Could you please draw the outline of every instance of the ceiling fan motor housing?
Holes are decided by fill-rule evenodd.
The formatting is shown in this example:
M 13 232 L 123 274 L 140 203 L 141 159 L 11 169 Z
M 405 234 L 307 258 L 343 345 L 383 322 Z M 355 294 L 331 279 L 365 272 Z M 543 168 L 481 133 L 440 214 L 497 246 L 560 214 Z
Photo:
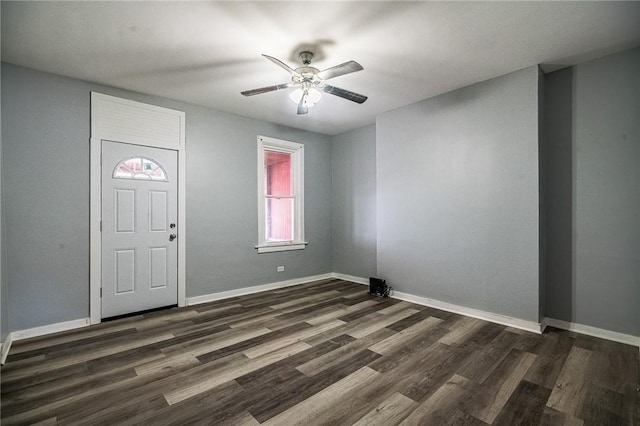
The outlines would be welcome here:
M 301 61 L 304 65 L 309 65 L 311 62 L 314 56 L 312 52 L 306 51 L 302 51 L 301 53 L 300 51 L 299 57 Z

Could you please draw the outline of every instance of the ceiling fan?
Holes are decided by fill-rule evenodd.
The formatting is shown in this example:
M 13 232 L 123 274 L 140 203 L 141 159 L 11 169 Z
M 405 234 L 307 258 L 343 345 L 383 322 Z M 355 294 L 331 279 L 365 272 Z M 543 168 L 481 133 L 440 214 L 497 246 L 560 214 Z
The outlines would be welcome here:
M 310 65 L 314 55 L 308 51 L 303 51 L 298 55 L 303 65 L 294 70 L 280 60 L 267 55 L 263 56 L 288 72 L 291 76 L 291 82 L 279 84 L 241 92 L 245 97 L 293 87 L 298 88 L 290 94 L 290 98 L 298 104 L 297 114 L 307 114 L 309 108 L 319 101 L 321 95 L 321 91 L 327 93 L 361 104 L 367 100 L 367 96 L 326 84 L 324 81 L 340 76 L 362 70 L 363 68 L 360 64 L 352 60 L 326 69 L 321 71 Z

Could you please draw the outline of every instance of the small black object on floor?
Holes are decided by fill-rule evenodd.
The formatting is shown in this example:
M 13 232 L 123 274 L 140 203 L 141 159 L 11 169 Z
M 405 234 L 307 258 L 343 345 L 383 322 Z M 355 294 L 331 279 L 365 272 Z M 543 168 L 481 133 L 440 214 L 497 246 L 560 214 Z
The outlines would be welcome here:
M 386 285 L 386 280 L 378 278 L 370 277 L 369 290 L 369 294 L 372 295 L 382 297 L 389 297 L 390 287 Z

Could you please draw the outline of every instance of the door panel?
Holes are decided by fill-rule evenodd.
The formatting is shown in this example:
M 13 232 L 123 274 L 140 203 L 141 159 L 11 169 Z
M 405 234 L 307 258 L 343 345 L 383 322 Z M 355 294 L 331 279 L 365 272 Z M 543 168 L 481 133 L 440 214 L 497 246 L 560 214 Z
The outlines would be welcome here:
M 135 250 L 115 250 L 115 294 L 122 294 L 134 292 L 135 274 Z
M 177 155 L 175 151 L 107 141 L 102 141 L 102 318 L 177 304 L 177 239 L 170 241 L 170 234 L 178 234 L 178 229 L 168 226 L 177 222 Z M 160 165 L 164 174 L 160 178 L 154 164 Z M 141 158 L 140 165 L 136 164 L 135 158 Z M 132 170 L 128 178 L 127 170 Z
M 167 251 L 166 247 L 149 248 L 150 262 L 150 286 L 152 289 L 166 287 L 167 285 Z
M 114 192 L 115 207 L 114 212 L 116 225 L 115 230 L 116 233 L 131 233 L 135 232 L 135 190 L 115 189 Z
M 167 193 L 166 191 L 150 191 L 149 195 L 150 199 L 149 201 L 150 207 L 149 212 L 150 232 L 167 232 L 168 228 L 167 217 L 168 212 Z

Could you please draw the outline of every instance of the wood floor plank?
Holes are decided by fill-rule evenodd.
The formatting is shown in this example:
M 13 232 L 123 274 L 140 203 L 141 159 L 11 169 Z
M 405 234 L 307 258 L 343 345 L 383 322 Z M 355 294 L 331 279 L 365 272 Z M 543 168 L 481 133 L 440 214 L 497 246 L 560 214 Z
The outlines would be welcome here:
M 518 336 L 510 332 L 504 330 L 484 347 L 480 348 L 471 355 L 468 360 L 461 365 L 456 369 L 456 373 L 476 382 L 483 383 L 492 373 L 496 367 L 500 364 L 513 348 Z
M 203 419 L 211 424 L 223 424 L 228 418 L 232 418 L 245 410 L 245 404 L 234 404 L 234 402 L 244 400 L 247 395 L 243 388 L 233 380 L 210 390 L 171 406 L 167 406 L 151 412 L 138 413 L 123 421 L 119 426 L 157 425 L 162 424 L 181 425 L 194 424 Z
M 385 315 L 389 315 L 403 310 L 408 309 L 414 308 L 415 305 L 412 303 L 404 301 L 400 301 L 400 302 L 394 304 L 378 310 L 379 313 Z
M 262 325 L 272 330 L 276 330 L 282 328 L 301 322 L 305 322 L 309 318 L 331 312 L 336 309 L 336 303 L 329 303 L 327 304 L 319 304 L 310 309 L 299 310 L 275 316 L 273 319 L 263 322 Z
M 358 391 L 358 389 L 381 374 L 367 367 L 363 367 L 338 382 L 319 392 L 286 411 L 278 415 L 261 424 L 268 426 L 275 425 L 299 425 L 318 424 L 322 423 L 322 417 L 336 408 L 336 406 L 342 403 L 348 403 L 349 395 Z
M 619 424 L 621 425 L 625 423 L 624 416 L 625 395 L 596 384 L 590 384 L 587 389 L 584 397 L 576 411 L 576 417 L 582 419 L 589 424 L 603 424 L 610 425 Z
M 58 354 L 70 351 L 76 352 L 87 347 L 94 349 L 96 344 L 102 346 L 112 344 L 119 337 L 129 337 L 137 334 L 136 328 L 129 327 L 122 330 L 118 330 L 111 333 L 97 335 L 84 338 L 61 342 L 49 346 L 39 347 L 35 349 L 22 351 L 11 355 L 7 360 L 9 362 L 7 372 L 14 368 L 21 368 L 23 365 L 18 362 L 29 358 L 38 362 L 42 360 L 46 356 L 49 358 Z
M 444 426 L 486 426 L 486 423 L 458 409 L 454 409 L 450 415 L 439 425 Z
M 392 331 L 382 328 L 360 339 L 356 339 L 352 342 L 345 345 L 333 351 L 315 358 L 307 362 L 296 367 L 297 370 L 308 376 L 313 376 L 328 368 L 342 362 L 348 358 L 353 354 L 373 345 L 378 342 L 383 340 L 394 334 Z
M 197 356 L 198 360 L 203 363 L 210 362 L 214 360 L 219 359 L 234 353 L 243 352 L 250 348 L 268 343 L 273 340 L 277 340 L 295 333 L 301 330 L 308 330 L 312 328 L 309 324 L 303 323 L 299 323 L 293 324 L 291 326 L 276 330 L 247 339 L 241 340 L 236 343 L 231 344 Z
M 80 375 L 70 380 L 66 378 L 59 380 L 47 382 L 29 387 L 12 394 L 12 400 L 7 401 L 3 401 L 2 406 L 3 415 L 10 416 L 17 413 L 31 410 L 40 406 L 43 400 L 50 402 L 57 401 L 83 393 L 88 390 L 102 387 L 111 384 L 117 383 L 136 376 L 134 369 L 122 369 L 101 374 L 91 375 Z
M 154 360 L 134 367 L 134 370 L 137 376 L 148 374 L 152 374 L 161 371 L 170 371 L 187 366 L 194 366 L 201 365 L 201 363 L 196 356 L 186 353 L 188 354 L 181 354 L 170 357 L 165 356 L 157 360 Z
M 468 392 L 469 387 L 469 380 L 461 376 L 454 374 L 449 380 L 420 405 L 407 417 L 400 424 L 404 426 L 426 424 L 442 424 L 451 413 L 453 408 L 457 407 L 462 397 Z
M 76 375 L 84 374 L 88 374 L 88 368 L 87 363 L 79 363 L 70 366 L 52 370 L 40 374 L 26 375 L 12 380 L 7 378 L 3 374 L 0 378 L 2 387 L 2 395 L 12 395 L 16 392 L 29 387 L 70 377 L 75 379 Z M 7 399 L 6 396 L 3 401 Z
M 387 327 L 388 328 L 394 331 L 399 332 L 406 328 L 407 328 L 430 317 L 433 317 L 442 321 L 445 321 L 440 318 L 438 318 L 434 315 L 439 311 L 433 308 L 414 305 L 412 306 L 419 311 L 416 313 Z
M 300 303 L 298 299 L 294 299 L 294 304 L 276 309 L 271 306 L 268 307 L 272 310 L 260 315 L 253 316 L 243 319 L 232 321 L 228 323 L 230 327 L 235 328 L 253 324 L 261 323 L 263 324 L 270 320 L 270 323 L 279 323 L 283 321 L 276 318 L 281 316 L 279 315 L 294 313 L 301 310 L 326 302 L 326 299 L 316 298 L 311 301 Z M 331 298 L 335 303 L 330 305 L 332 309 L 326 309 L 330 312 L 335 309 L 337 311 L 343 308 L 341 293 L 335 292 L 338 295 Z M 336 319 L 338 316 L 334 316 L 332 319 Z M 318 324 L 310 323 L 314 325 Z
M 57 419 L 56 417 L 52 417 L 38 422 L 33 424 L 32 426 L 49 426 L 56 425 L 58 424 Z
M 352 331 L 362 326 L 369 325 L 371 321 L 375 321 L 384 316 L 375 312 L 374 312 L 349 322 L 346 324 L 336 328 L 329 330 L 307 339 L 304 340 L 311 345 L 317 344 L 345 334 L 348 334 Z M 344 316 L 339 320 L 343 320 Z
M 396 388 L 407 396 L 418 402 L 422 402 L 444 385 L 454 372 L 457 365 L 468 357 L 470 353 L 469 349 L 455 348 L 439 343 L 432 345 L 433 350 L 426 352 L 424 358 L 420 359 L 414 364 L 412 368 L 404 367 L 401 371 L 405 377 L 396 384 Z M 389 371 L 392 375 L 398 374 L 398 370 Z M 414 371 L 420 371 L 420 374 L 415 374 Z M 416 352 L 417 355 L 422 352 Z
M 581 426 L 585 424 L 583 420 L 564 413 L 560 412 L 549 407 L 545 406 L 540 424 L 540 425 L 545 426 Z
M 294 306 L 308 306 L 310 302 L 332 300 L 330 299 L 341 297 L 341 293 L 335 290 L 330 290 L 328 291 L 300 298 L 295 298 L 291 300 L 270 305 L 271 309 L 277 310 Z
M 242 387 L 248 391 L 253 391 L 279 385 L 285 384 L 284 381 L 294 376 L 301 377 L 305 375 L 298 371 L 295 367 L 335 350 L 355 340 L 349 336 L 344 335 L 329 341 L 324 342 L 299 353 L 293 355 L 269 366 L 259 369 L 235 379 Z
M 556 410 L 573 416 L 577 408 L 581 403 L 587 388 L 588 372 L 590 367 L 591 351 L 573 345 L 546 405 Z
M 409 308 L 401 311 L 389 314 L 377 321 L 368 325 L 364 325 L 352 330 L 347 333 L 348 334 L 355 338 L 361 338 L 366 336 L 376 331 L 386 327 L 394 323 L 410 316 L 418 311 L 415 309 Z
M 300 330 L 309 329 L 312 327 L 308 324 L 303 323 L 293 324 L 293 325 L 266 333 L 252 338 L 228 345 L 214 351 L 203 354 L 198 356 L 198 360 L 203 363 L 214 361 L 236 353 L 244 353 L 244 351 L 255 346 L 261 345 L 273 339 L 278 339 L 282 337 L 287 336 Z
M 66 405 L 54 408 L 59 417 L 71 420 L 83 418 L 105 409 L 122 404 L 134 403 L 138 400 L 142 401 L 150 395 L 160 394 L 181 387 L 188 386 L 201 380 L 203 376 L 214 374 L 218 371 L 230 368 L 246 360 L 243 354 L 235 354 L 212 363 L 190 368 L 186 367 L 182 370 L 168 373 L 164 371 L 123 380 L 119 385 L 112 385 L 90 390 L 84 394 L 69 400 Z M 121 389 L 129 389 L 124 394 Z
M 63 417 L 58 418 L 58 422 L 71 426 L 81 426 L 89 424 L 102 424 L 107 423 L 120 424 L 135 415 L 147 412 L 154 412 L 163 408 L 168 405 L 161 394 L 148 394 L 144 397 L 123 402 L 117 405 L 113 405 L 105 409 L 72 421 Z
M 282 413 L 346 377 L 377 359 L 381 356 L 368 350 L 364 350 L 354 354 L 341 363 L 327 369 L 311 378 L 295 370 L 299 375 L 289 382 L 273 387 L 265 387 L 258 391 L 251 394 L 250 405 L 248 409 L 258 421 L 264 422 Z
M 354 424 L 354 426 L 365 426 L 384 425 L 397 424 L 418 406 L 416 402 L 396 391 L 392 396 L 388 398 L 381 403 L 374 409 Z
M 522 380 L 496 418 L 492 424 L 508 426 L 517 425 L 534 425 L 539 424 L 542 418 L 545 405 L 550 395 L 551 390 L 530 382 Z
M 320 315 L 311 317 L 305 320 L 308 323 L 315 325 L 342 317 L 347 315 L 351 313 L 358 312 L 366 308 L 377 305 L 378 303 L 377 301 L 369 299 L 353 305 Z
M 79 329 L 15 342 L 0 374 L 0 421 L 4 425 L 21 424 L 188 425 L 325 424 L 356 424 L 517 425 L 589 425 L 640 424 L 640 357 L 639 348 L 551 328 L 541 335 L 395 299 L 367 295 L 367 287 L 337 279 L 328 279 L 191 306 L 138 314 Z
M 556 330 L 551 330 L 546 338 L 541 352 L 538 356 L 534 364 L 525 377 L 525 380 L 540 385 L 552 390 L 555 383 L 574 343 L 575 339 L 565 333 L 560 333 Z
M 417 338 L 421 335 L 427 332 L 442 322 L 442 320 L 437 318 L 429 317 L 422 321 L 411 326 L 369 347 L 369 349 L 382 355 L 384 355 L 398 349 L 407 343 Z
M 627 386 L 632 386 L 638 384 L 634 377 L 637 377 L 640 365 L 636 360 L 636 356 L 639 348 L 621 343 L 597 339 L 595 343 L 595 347 L 592 351 L 590 375 L 590 380 L 602 387 L 618 393 L 623 393 Z M 628 371 L 630 374 L 623 378 L 619 378 L 619 371 Z
M 179 387 L 164 394 L 166 400 L 171 405 L 215 387 L 226 382 L 258 369 L 276 362 L 291 355 L 309 348 L 311 346 L 303 342 L 296 342 L 296 343 L 253 359 L 249 359 L 233 367 L 220 372 L 212 377 L 205 377 L 197 382 L 185 387 Z
M 240 329 L 232 329 L 219 333 L 214 336 L 206 336 L 192 340 L 186 343 L 182 343 L 163 349 L 162 353 L 169 354 L 189 354 L 193 356 L 201 355 L 256 337 L 270 333 L 273 330 L 263 327 L 249 327 Z
M 89 339 L 93 337 L 105 335 L 124 330 L 135 331 L 135 326 L 128 322 L 120 322 L 116 324 L 103 323 L 87 329 L 78 329 L 66 332 L 57 333 L 49 336 L 43 336 L 27 339 L 17 341 L 12 344 L 11 351 L 6 361 L 10 361 L 12 356 L 28 351 L 32 351 L 48 347 L 84 339 Z M 141 317 L 136 317 L 141 321 L 144 319 Z
M 503 408 L 517 387 L 524 376 L 535 360 L 536 355 L 518 350 L 512 350 L 491 375 L 483 384 L 477 386 L 475 391 L 472 397 L 465 401 L 463 405 L 462 410 L 479 419 L 487 423 L 492 424 Z
M 462 343 L 479 329 L 486 325 L 486 323 L 478 319 L 467 317 L 462 317 L 455 325 L 451 327 L 451 332 L 441 338 L 440 343 L 451 345 L 458 345 Z
M 251 347 L 244 351 L 244 354 L 249 358 L 253 359 L 266 354 L 313 336 L 338 327 L 345 324 L 344 321 L 336 320 L 313 327 L 306 328 L 290 335 L 269 341 L 257 346 Z
M 174 337 L 172 334 L 161 334 L 163 335 L 154 336 L 121 344 L 115 347 L 107 347 L 97 351 L 82 353 L 78 355 L 71 354 L 71 355 L 56 359 L 50 362 L 44 363 L 34 366 L 28 370 L 12 371 L 2 375 L 8 379 L 19 379 L 31 374 L 38 374 L 84 362 L 97 358 L 134 348 L 140 347 L 157 342 L 168 340 Z

